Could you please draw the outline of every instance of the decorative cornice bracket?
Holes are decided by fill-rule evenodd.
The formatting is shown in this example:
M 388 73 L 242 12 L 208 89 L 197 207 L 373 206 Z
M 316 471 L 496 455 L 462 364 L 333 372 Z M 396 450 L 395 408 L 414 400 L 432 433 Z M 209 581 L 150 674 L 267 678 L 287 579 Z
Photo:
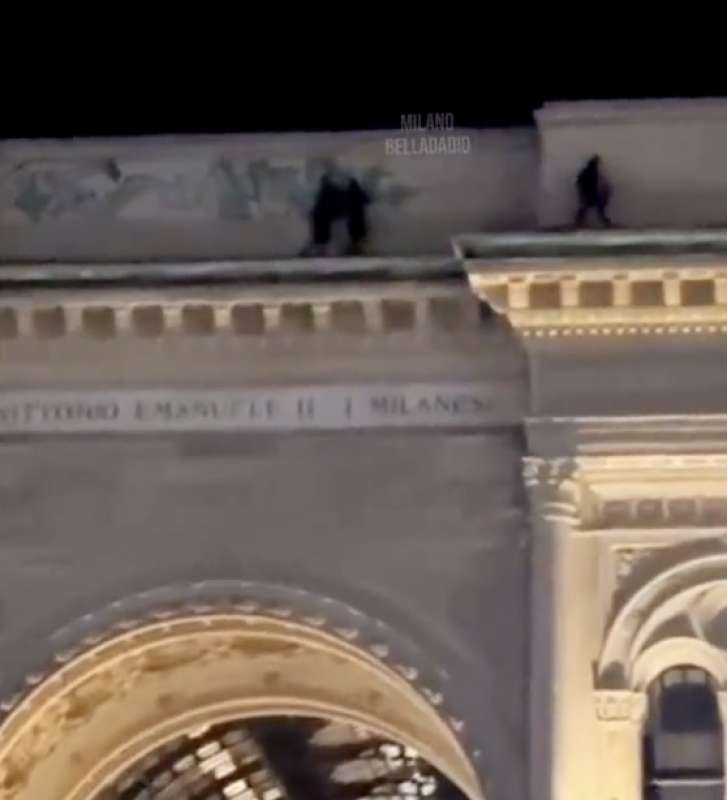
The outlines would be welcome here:
M 727 333 L 727 265 L 720 261 L 670 256 L 609 258 L 599 257 L 567 258 L 530 258 L 519 260 L 470 259 L 466 263 L 470 286 L 479 299 L 507 317 L 514 328 L 524 336 L 540 338 L 561 337 L 694 334 L 715 335 Z

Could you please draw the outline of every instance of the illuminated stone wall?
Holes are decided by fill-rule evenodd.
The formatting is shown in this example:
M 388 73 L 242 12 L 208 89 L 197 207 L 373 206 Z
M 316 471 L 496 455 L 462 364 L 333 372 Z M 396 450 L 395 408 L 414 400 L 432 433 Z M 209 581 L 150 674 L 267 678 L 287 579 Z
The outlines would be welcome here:
M 302 250 L 308 239 L 308 220 L 324 165 L 331 161 L 359 181 L 369 194 L 370 252 L 377 255 L 441 254 L 450 252 L 449 237 L 461 230 L 529 228 L 534 224 L 533 196 L 537 171 L 535 131 L 461 131 L 471 143 L 469 153 L 398 155 L 387 152 L 387 141 L 409 135 L 395 130 L 361 133 L 248 135 L 217 137 L 160 137 L 156 139 L 28 143 L 11 142 L 0 145 L 0 259 L 196 259 L 294 257 Z
M 610 214 L 615 225 L 626 228 L 658 228 L 723 227 L 727 222 L 724 203 L 727 196 L 727 100 L 672 100 L 559 103 L 547 104 L 537 115 L 541 157 L 538 208 L 539 227 L 572 227 L 577 208 L 577 196 L 573 185 L 578 171 L 593 154 L 602 156 L 604 173 L 612 187 Z

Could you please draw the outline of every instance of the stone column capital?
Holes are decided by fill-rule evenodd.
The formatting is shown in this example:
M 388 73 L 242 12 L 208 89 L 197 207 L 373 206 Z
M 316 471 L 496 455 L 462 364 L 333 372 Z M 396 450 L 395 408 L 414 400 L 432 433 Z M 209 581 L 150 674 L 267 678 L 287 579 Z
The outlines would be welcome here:
M 600 723 L 641 725 L 645 719 L 648 708 L 648 699 L 646 693 L 623 690 L 597 690 L 594 694 L 596 716 Z
M 580 524 L 582 498 L 577 473 L 577 464 L 570 458 L 547 459 L 531 457 L 525 457 L 523 464 L 523 477 L 531 499 L 535 519 L 550 523 L 549 527 L 560 529 L 564 525 L 571 530 Z

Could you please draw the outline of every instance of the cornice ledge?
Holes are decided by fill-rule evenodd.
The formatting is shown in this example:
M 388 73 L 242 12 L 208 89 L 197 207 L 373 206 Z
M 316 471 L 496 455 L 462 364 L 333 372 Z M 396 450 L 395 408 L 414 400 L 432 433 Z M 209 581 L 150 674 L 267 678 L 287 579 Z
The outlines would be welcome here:
M 191 261 L 149 260 L 138 262 L 105 262 L 92 260 L 79 262 L 24 262 L 0 260 L 0 285 L 5 290 L 13 287 L 46 289 L 85 286 L 92 288 L 101 286 L 118 288 L 183 285 L 192 281 L 210 284 L 232 281 L 251 284 L 269 281 L 276 283 L 288 280 L 294 283 L 346 278 L 364 281 L 369 280 L 408 279 L 417 280 L 429 278 L 437 279 L 461 273 L 458 262 L 451 256 L 432 255 L 412 257 L 335 257 L 313 258 L 230 259 Z
M 546 338 L 565 336 L 684 335 L 721 335 L 727 333 L 727 255 L 718 253 L 709 254 L 615 255 L 604 249 L 603 255 L 568 253 L 538 256 L 490 255 L 465 260 L 471 290 L 496 312 L 507 317 L 513 327 L 525 337 Z
M 554 417 L 529 418 L 524 420 L 529 450 L 532 455 L 550 459 L 572 456 L 589 456 L 628 457 L 635 464 L 634 457 L 648 459 L 643 463 L 654 463 L 655 457 L 664 465 L 669 457 L 688 459 L 690 466 L 710 464 L 721 467 L 721 456 L 727 456 L 727 414 L 690 415 Z
M 481 326 L 478 303 L 464 287 L 454 282 L 399 281 L 387 283 L 346 284 L 250 285 L 159 288 L 60 290 L 30 293 L 6 292 L 0 302 L 0 343 L 29 339 L 61 339 L 67 336 L 98 341 L 112 341 L 123 337 L 158 338 L 169 335 L 200 337 L 215 335 L 257 337 L 284 334 L 299 336 L 309 333 L 374 335 L 403 332 L 426 333 L 477 331 Z
M 525 460 L 525 481 L 539 517 L 570 517 L 573 529 L 592 531 L 629 528 L 720 528 L 727 524 L 727 415 L 686 421 L 686 430 L 679 429 L 681 418 L 637 419 L 528 419 L 526 425 L 530 455 Z M 711 449 L 697 449 L 711 438 Z

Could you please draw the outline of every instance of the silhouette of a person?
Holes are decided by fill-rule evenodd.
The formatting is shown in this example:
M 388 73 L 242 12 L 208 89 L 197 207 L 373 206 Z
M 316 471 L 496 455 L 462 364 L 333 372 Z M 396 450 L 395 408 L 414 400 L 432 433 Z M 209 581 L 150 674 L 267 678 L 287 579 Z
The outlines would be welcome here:
M 370 198 L 355 178 L 338 174 L 333 171 L 328 171 L 322 176 L 311 216 L 312 242 L 303 253 L 310 255 L 324 254 L 332 238 L 333 223 L 339 220 L 345 220 L 349 239 L 346 255 L 356 255 L 361 253 L 368 233 L 365 209 L 366 205 L 370 202 Z
M 600 159 L 599 155 L 593 155 L 578 174 L 576 182 L 579 200 L 579 206 L 575 222 L 577 228 L 583 227 L 590 209 L 595 210 L 604 226 L 609 227 L 613 224 L 608 216 L 607 209 L 611 194 L 611 187 L 600 172 Z

